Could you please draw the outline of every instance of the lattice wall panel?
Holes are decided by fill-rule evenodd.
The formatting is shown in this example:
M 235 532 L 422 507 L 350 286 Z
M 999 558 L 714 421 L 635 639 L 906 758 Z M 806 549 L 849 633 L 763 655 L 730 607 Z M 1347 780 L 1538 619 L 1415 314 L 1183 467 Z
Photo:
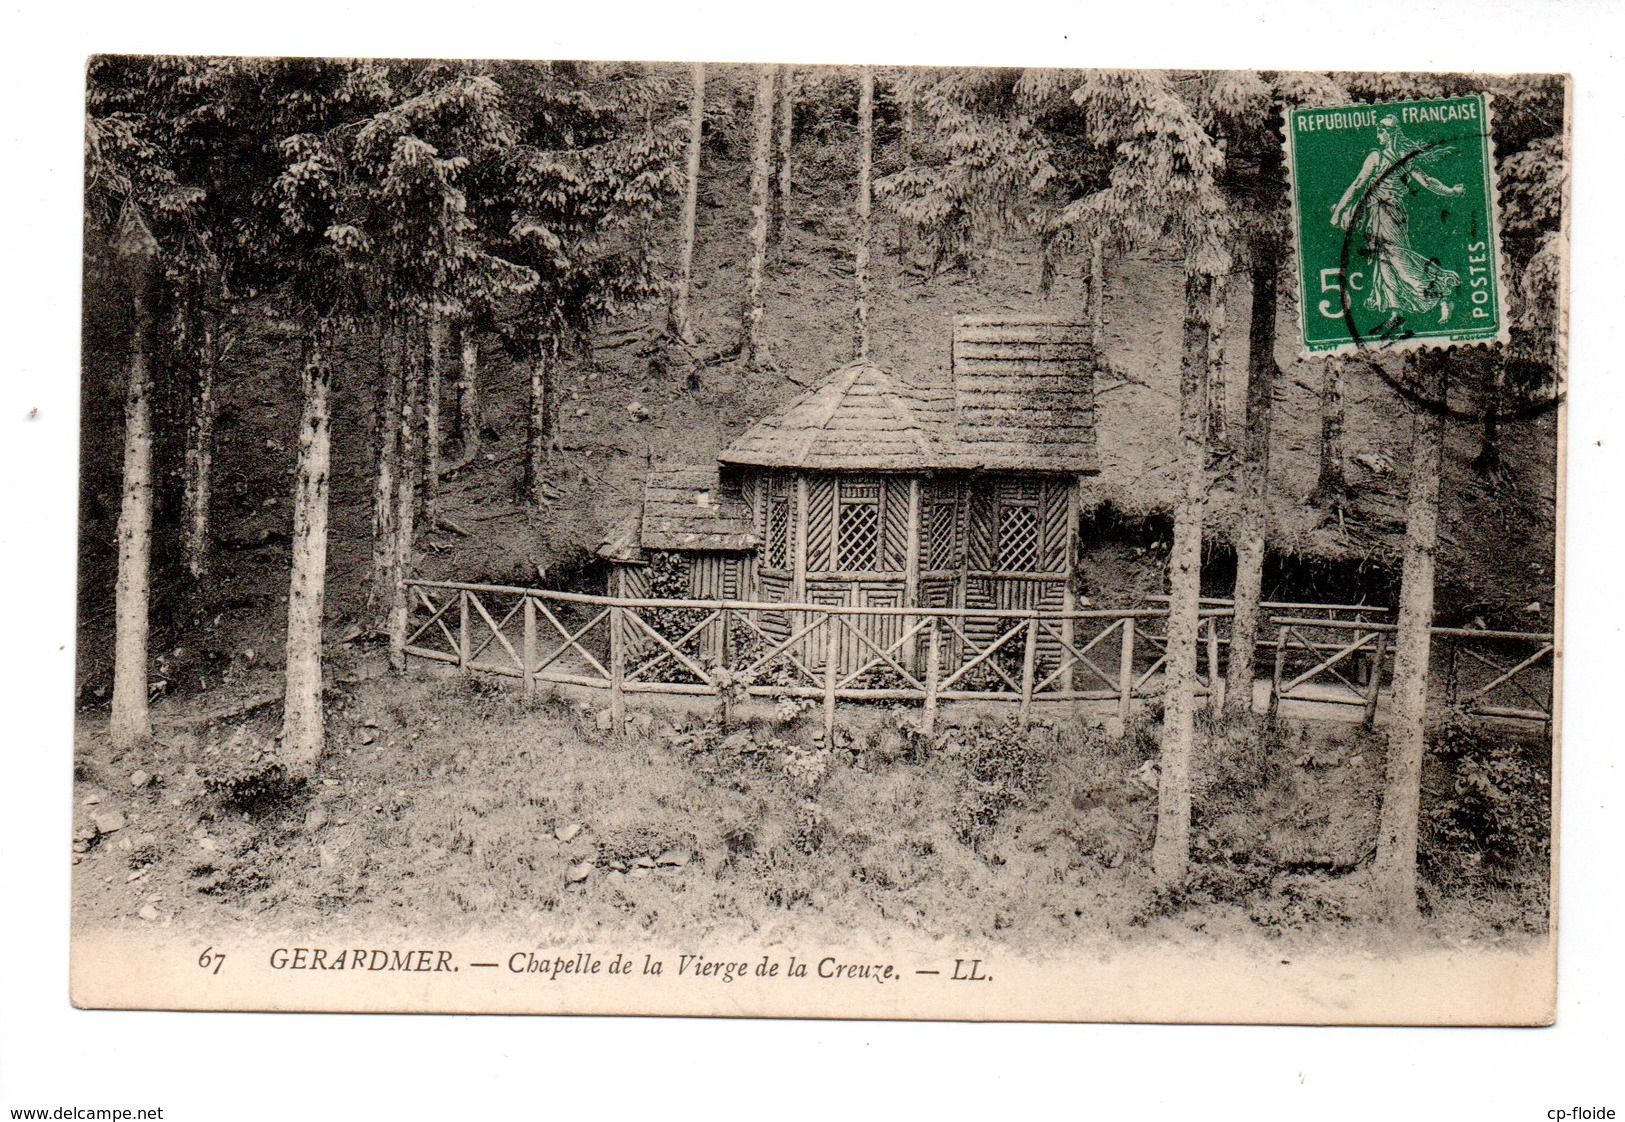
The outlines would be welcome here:
M 767 518 L 767 507 L 765 491 L 760 478 L 754 474 L 745 476 L 740 484 L 742 500 L 750 514 L 752 530 L 762 541 L 766 542 Z
M 925 513 L 926 544 L 925 557 L 925 568 L 932 570 L 948 570 L 956 567 L 956 544 L 958 524 L 957 507 L 951 503 L 936 502 L 927 507 Z
M 996 560 L 994 546 L 994 504 L 991 494 L 981 488 L 973 488 L 969 497 L 967 523 L 967 566 L 972 569 L 990 570 L 995 567 Z
M 1071 528 L 1068 524 L 1069 506 L 1068 500 L 1070 483 L 1046 480 L 1042 498 L 1043 527 L 1042 570 L 1048 572 L 1065 572 Z
M 807 567 L 809 572 L 828 571 L 832 568 L 832 550 L 835 488 L 833 479 L 813 476 L 807 482 Z
M 883 545 L 880 566 L 882 571 L 901 572 L 906 568 L 908 542 L 909 486 L 906 479 L 898 477 L 888 477 L 882 481 L 884 488 L 883 507 Z

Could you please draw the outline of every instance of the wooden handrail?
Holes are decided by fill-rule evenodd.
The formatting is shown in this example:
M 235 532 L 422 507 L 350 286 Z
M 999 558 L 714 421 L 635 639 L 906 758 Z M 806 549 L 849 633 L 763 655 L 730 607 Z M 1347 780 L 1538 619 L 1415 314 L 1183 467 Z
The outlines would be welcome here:
M 1393 610 L 1389 607 L 1378 605 L 1325 604 L 1306 602 L 1292 602 L 1260 601 L 1259 608 L 1266 610 L 1296 610 L 1355 611 L 1382 613 L 1387 614 Z M 1208 604 L 1234 608 L 1234 600 L 1230 598 L 1216 597 L 1200 597 L 1200 604 Z M 1172 600 L 1170 596 L 1163 594 L 1145 594 L 1142 599 L 1159 603 L 1166 603 Z
M 1285 617 L 1272 617 L 1270 622 L 1277 626 L 1285 626 L 1348 630 L 1365 630 L 1375 633 L 1386 632 L 1392 634 L 1398 631 L 1398 624 Z M 1507 640 L 1521 640 L 1546 643 L 1553 641 L 1553 633 L 1533 633 L 1464 628 L 1450 628 L 1434 626 L 1429 631 L 1436 637 Z
M 1082 609 L 1054 611 L 1035 609 L 897 607 L 827 604 L 791 601 L 773 602 L 731 600 L 663 599 L 616 597 L 509 586 L 484 585 L 461 582 L 412 580 L 407 582 L 410 587 L 477 593 L 527 596 L 550 601 L 622 608 L 796 612 L 819 612 L 844 615 L 924 616 L 988 619 L 1080 619 L 1163 618 L 1169 613 L 1160 609 Z M 1203 617 L 1228 615 L 1224 609 L 1205 609 L 1200 613 Z
M 689 649 L 696 640 L 710 649 L 719 626 L 721 658 L 739 669 L 728 649 L 733 618 L 754 634 L 764 648 L 746 658 L 748 675 L 777 663 L 794 667 L 805 685 L 749 685 L 752 695 L 820 698 L 828 728 L 837 697 L 922 701 L 930 724 L 940 701 L 984 698 L 1018 701 L 1023 719 L 1029 718 L 1035 701 L 1071 699 L 1115 700 L 1124 719 L 1148 682 L 1167 664 L 1166 637 L 1136 623 L 1169 618 L 1167 607 L 1071 610 L 903 607 L 756 601 L 629 598 L 465 582 L 415 580 L 406 582 L 428 616 L 406 640 L 407 654 L 452 664 L 462 671 L 521 677 L 527 691 L 543 680 L 610 690 L 613 726 L 622 728 L 628 692 L 661 692 L 716 696 L 721 688 L 707 652 Z M 1279 638 L 1259 644 L 1276 648 L 1271 708 L 1307 682 L 1329 673 L 1346 687 L 1350 703 L 1365 706 L 1367 724 L 1374 719 L 1383 666 L 1398 624 L 1289 615 L 1268 617 Z M 1509 682 L 1528 692 L 1519 675 L 1556 654 L 1553 634 L 1434 627 L 1431 634 L 1488 665 L 1496 675 L 1468 698 L 1472 711 L 1550 719 L 1550 712 L 1485 706 L 1488 695 Z M 1218 620 L 1235 615 L 1227 600 L 1207 597 L 1198 608 L 1205 641 L 1207 682 L 1197 693 L 1210 696 L 1228 640 L 1218 635 Z M 1530 642 L 1540 649 L 1504 666 L 1472 649 L 1471 640 Z M 1116 633 L 1116 677 L 1089 655 Z M 855 684 L 871 670 L 890 670 L 906 684 L 864 687 Z M 1309 655 L 1314 666 L 1294 677 L 1285 672 L 1293 649 Z M 856 619 L 901 620 L 897 635 L 888 627 L 885 640 Z M 583 641 L 608 619 L 608 653 Z M 1106 688 L 1078 689 L 1073 674 L 1082 666 Z M 676 628 L 640 612 L 661 610 L 685 612 Z M 448 643 L 450 652 L 417 645 L 435 627 Z M 924 631 L 926 670 L 917 671 L 909 653 Z M 1289 605 L 1322 610 L 1387 611 L 1370 605 Z M 1369 676 L 1351 681 L 1335 668 L 1356 661 Z M 766 613 L 792 621 L 783 637 L 761 617 Z M 856 669 L 841 665 L 847 646 L 864 657 Z M 481 597 L 518 597 L 501 613 Z M 1338 632 L 1350 638 L 1316 643 L 1315 631 Z M 592 611 L 554 614 L 560 604 L 582 604 Z M 668 663 L 689 681 L 662 681 Z M 508 655 L 504 662 L 480 658 L 495 647 Z M 537 633 L 543 621 L 557 634 L 557 644 Z M 506 633 L 522 612 L 522 637 Z M 1096 621 L 1079 635 L 1071 621 Z M 812 647 L 822 646 L 824 663 L 818 666 Z M 475 643 L 475 624 L 487 634 Z

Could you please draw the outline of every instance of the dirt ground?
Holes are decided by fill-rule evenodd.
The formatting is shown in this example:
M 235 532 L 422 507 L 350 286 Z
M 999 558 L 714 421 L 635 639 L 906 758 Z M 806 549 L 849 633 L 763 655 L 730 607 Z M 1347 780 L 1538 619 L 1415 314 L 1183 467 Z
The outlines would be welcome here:
M 759 716 L 723 731 L 705 713 L 635 709 L 623 736 L 594 705 L 449 675 L 370 676 L 363 657 L 335 688 L 329 722 L 332 750 L 309 785 L 289 782 L 267 755 L 276 723 L 267 716 L 165 723 L 150 751 L 115 757 L 97 720 L 81 721 L 75 783 L 75 924 L 86 930 L 374 930 L 408 925 L 417 931 L 520 927 L 557 933 L 770 939 L 858 932 L 990 942 L 1027 954 L 1162 942 L 1240 946 L 1392 947 L 1394 935 L 1373 920 L 1361 868 L 1373 844 L 1384 748 L 1381 734 L 1329 723 L 1207 727 L 1197 775 L 1193 878 L 1174 895 L 1151 889 L 1147 862 L 1154 821 L 1154 725 L 1142 715 L 1123 730 L 1058 716 L 1025 735 L 998 714 L 962 714 L 932 743 L 915 735 L 909 712 L 876 707 L 852 713 L 830 746 L 806 715 Z M 1521 947 L 1544 937 L 1546 872 L 1536 861 L 1490 876 L 1480 860 L 1475 876 L 1430 880 L 1422 944 Z M 1450 777 L 1435 777 L 1434 795 L 1448 800 Z

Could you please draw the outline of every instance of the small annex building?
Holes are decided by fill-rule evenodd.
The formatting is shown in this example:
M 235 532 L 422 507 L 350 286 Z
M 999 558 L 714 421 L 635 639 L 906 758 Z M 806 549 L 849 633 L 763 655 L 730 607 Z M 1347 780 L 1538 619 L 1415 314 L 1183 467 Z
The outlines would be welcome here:
M 749 599 L 755 595 L 755 560 L 760 540 L 754 531 L 751 514 L 737 487 L 725 490 L 719 482 L 717 465 L 653 464 L 646 475 L 639 510 L 617 527 L 596 553 L 610 563 L 608 595 L 632 598 L 653 598 L 663 595 L 697 599 Z
M 1098 362 L 1085 325 L 1046 318 L 956 320 L 947 380 L 934 384 L 906 383 L 870 361 L 858 361 L 837 369 L 775 413 L 754 424 L 718 455 L 715 465 L 651 468 L 641 510 L 598 551 L 610 564 L 610 593 L 649 596 L 651 564 L 657 555 L 684 570 L 690 597 L 850 606 L 1070 610 L 1076 607 L 1078 511 L 1083 480 L 1096 473 L 1094 385 Z M 903 625 L 900 617 L 875 616 L 876 641 Z

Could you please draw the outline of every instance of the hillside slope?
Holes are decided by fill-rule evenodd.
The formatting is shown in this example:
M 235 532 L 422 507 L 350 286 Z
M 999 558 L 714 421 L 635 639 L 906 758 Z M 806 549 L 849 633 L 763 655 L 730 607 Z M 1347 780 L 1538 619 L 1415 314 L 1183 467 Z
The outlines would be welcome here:
M 592 552 L 607 530 L 636 508 L 643 471 L 651 460 L 705 462 L 747 425 L 851 357 L 850 253 L 844 212 L 851 180 L 839 142 L 808 138 L 787 241 L 773 256 L 767 280 L 766 327 L 777 371 L 748 371 L 732 360 L 697 370 L 698 388 L 689 389 L 688 368 L 660 343 L 661 309 L 625 316 L 596 333 L 590 355 L 571 359 L 558 374 L 560 450 L 549 464 L 550 504 L 536 512 L 516 503 L 526 372 L 491 339 L 483 340 L 482 390 L 492 431 L 483 458 L 445 484 L 442 514 L 470 535 L 426 527 L 419 570 L 423 576 L 598 590 Z M 180 688 L 232 680 L 246 687 L 277 672 L 287 587 L 289 507 L 298 403 L 297 338 L 261 313 L 243 316 L 220 392 L 213 572 L 203 589 L 187 589 L 165 550 L 178 490 L 173 463 L 160 499 L 154 643 L 158 675 Z M 1443 498 L 1440 611 L 1449 623 L 1481 617 L 1491 624 L 1551 627 L 1556 495 L 1556 416 L 1549 414 L 1505 429 L 1507 474 L 1492 486 L 1471 472 L 1477 432 L 1460 425 L 1451 431 Z M 1357 370 L 1347 381 L 1349 455 L 1392 469 L 1380 475 L 1351 462 L 1356 502 L 1341 525 L 1305 503 L 1317 472 L 1319 369 L 1294 353 L 1292 309 L 1282 308 L 1271 480 L 1278 547 L 1285 552 L 1388 566 L 1400 538 L 1409 420 L 1403 400 L 1379 378 Z M 1099 474 L 1094 493 L 1152 536 L 1171 499 L 1182 281 L 1176 264 L 1164 254 L 1145 253 L 1110 263 L 1105 358 L 1118 376 L 1099 385 Z M 941 380 L 948 374 L 950 323 L 956 314 L 1076 314 L 1083 294 L 1075 263 L 1064 269 L 1047 297 L 1039 294 L 1037 246 L 1023 237 L 1006 237 L 969 273 L 926 277 L 922 263 L 899 261 L 895 225 L 877 222 L 872 329 L 874 359 L 908 379 Z M 107 679 L 120 445 L 121 329 L 116 312 L 86 286 L 80 598 L 82 697 L 93 703 Z M 334 639 L 369 627 L 371 352 L 353 339 L 336 378 L 328 619 Z M 743 279 L 747 168 L 713 152 L 704 172 L 693 297 L 701 353 L 713 354 L 735 341 Z M 1244 275 L 1232 282 L 1224 350 L 1232 431 L 1240 431 L 1248 313 Z M 1227 499 L 1220 478 L 1212 522 L 1222 535 Z M 1160 579 L 1153 563 L 1141 562 L 1138 587 Z

